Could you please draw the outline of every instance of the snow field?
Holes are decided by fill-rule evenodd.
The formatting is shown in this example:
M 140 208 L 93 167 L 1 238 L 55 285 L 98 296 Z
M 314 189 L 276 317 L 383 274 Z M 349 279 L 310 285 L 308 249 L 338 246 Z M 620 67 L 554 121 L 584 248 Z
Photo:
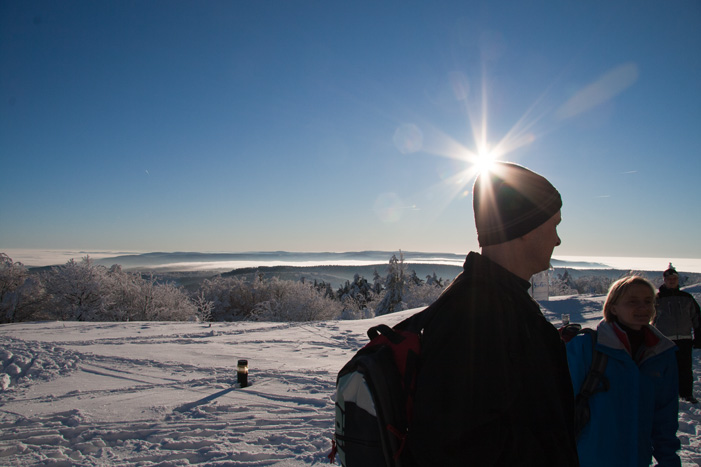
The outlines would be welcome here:
M 301 323 L 186 323 L 140 322 L 118 323 L 43 322 L 0 325 L 0 465 L 94 466 L 99 465 L 145 466 L 178 466 L 201 465 L 222 466 L 315 465 L 327 464 L 334 417 L 333 398 L 336 374 L 353 353 L 367 342 L 366 329 L 378 323 L 394 324 L 417 310 L 406 311 L 368 320 Z M 545 317 L 558 326 L 563 313 L 569 314 L 571 320 L 594 328 L 599 319 L 604 296 L 578 295 L 541 302 Z M 701 465 L 701 407 L 682 402 L 680 408 L 681 456 L 685 466 Z M 238 358 L 249 359 L 249 388 L 240 388 L 236 382 L 235 369 Z M 701 365 L 701 351 L 695 351 L 695 369 Z M 696 389 L 701 392 L 701 371 L 696 372 Z

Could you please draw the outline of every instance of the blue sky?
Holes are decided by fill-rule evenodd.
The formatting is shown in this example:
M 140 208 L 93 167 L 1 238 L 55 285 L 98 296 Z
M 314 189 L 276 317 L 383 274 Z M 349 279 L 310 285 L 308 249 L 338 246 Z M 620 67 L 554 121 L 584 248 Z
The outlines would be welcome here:
M 699 213 L 701 164 L 701 4 L 697 1 L 369 2 L 313 1 L 2 1 L 0 7 L 0 248 L 61 248 L 136 251 L 320 251 L 387 250 L 462 252 L 478 249 L 471 208 L 471 163 L 465 158 L 485 145 L 502 159 L 518 162 L 548 177 L 563 196 L 560 255 L 586 255 L 701 258 Z

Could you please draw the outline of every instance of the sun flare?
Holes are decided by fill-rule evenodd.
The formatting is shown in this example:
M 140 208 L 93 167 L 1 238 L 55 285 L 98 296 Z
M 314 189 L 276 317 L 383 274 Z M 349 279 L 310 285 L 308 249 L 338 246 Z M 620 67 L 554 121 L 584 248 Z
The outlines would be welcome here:
M 474 161 L 474 167 L 478 175 L 479 174 L 490 171 L 494 166 L 496 159 L 495 155 L 485 146 L 485 147 L 480 148 Z
M 532 127 L 542 118 L 538 100 L 521 117 L 497 139 L 491 139 L 488 124 L 487 86 L 483 85 L 480 93 L 459 93 L 454 97 L 463 103 L 467 119 L 465 139 L 469 139 L 471 132 L 472 147 L 448 134 L 443 130 L 427 122 L 403 124 L 394 133 L 394 144 L 404 155 L 420 152 L 453 160 L 452 169 L 439 171 L 440 181 L 423 190 L 422 194 L 429 203 L 438 204 L 437 214 L 445 210 L 454 199 L 470 197 L 472 183 L 479 174 L 499 170 L 498 162 L 510 160 L 509 156 L 518 149 L 531 144 L 537 139 Z M 480 89 L 477 85 L 472 89 Z

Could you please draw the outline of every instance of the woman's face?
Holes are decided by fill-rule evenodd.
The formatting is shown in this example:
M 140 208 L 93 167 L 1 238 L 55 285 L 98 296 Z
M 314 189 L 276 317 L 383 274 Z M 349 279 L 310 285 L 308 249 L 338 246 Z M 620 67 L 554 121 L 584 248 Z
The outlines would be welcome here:
M 653 291 L 647 286 L 640 284 L 633 284 L 628 287 L 626 291 L 612 308 L 612 312 L 617 318 L 619 322 L 632 329 L 639 330 L 645 325 L 649 324 L 655 312 Z

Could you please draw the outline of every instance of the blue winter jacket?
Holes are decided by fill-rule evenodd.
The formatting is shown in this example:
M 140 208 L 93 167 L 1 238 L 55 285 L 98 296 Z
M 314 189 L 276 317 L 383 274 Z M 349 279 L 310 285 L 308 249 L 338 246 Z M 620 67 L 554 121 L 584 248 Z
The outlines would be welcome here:
M 595 393 L 589 400 L 591 415 L 590 421 L 580 434 L 577 445 L 581 467 L 636 467 L 649 466 L 653 455 L 661 467 L 677 467 L 681 465 L 677 452 L 681 446 L 676 434 L 678 427 L 678 384 L 675 345 L 652 326 L 647 326 L 645 343 L 637 365 L 629 353 L 625 332 L 616 325 L 602 321 L 598 326 L 596 349 L 608 355 L 605 376 L 611 385 L 608 391 Z M 592 362 L 592 338 L 588 335 L 578 335 L 567 344 L 568 363 L 575 393 L 579 391 Z

